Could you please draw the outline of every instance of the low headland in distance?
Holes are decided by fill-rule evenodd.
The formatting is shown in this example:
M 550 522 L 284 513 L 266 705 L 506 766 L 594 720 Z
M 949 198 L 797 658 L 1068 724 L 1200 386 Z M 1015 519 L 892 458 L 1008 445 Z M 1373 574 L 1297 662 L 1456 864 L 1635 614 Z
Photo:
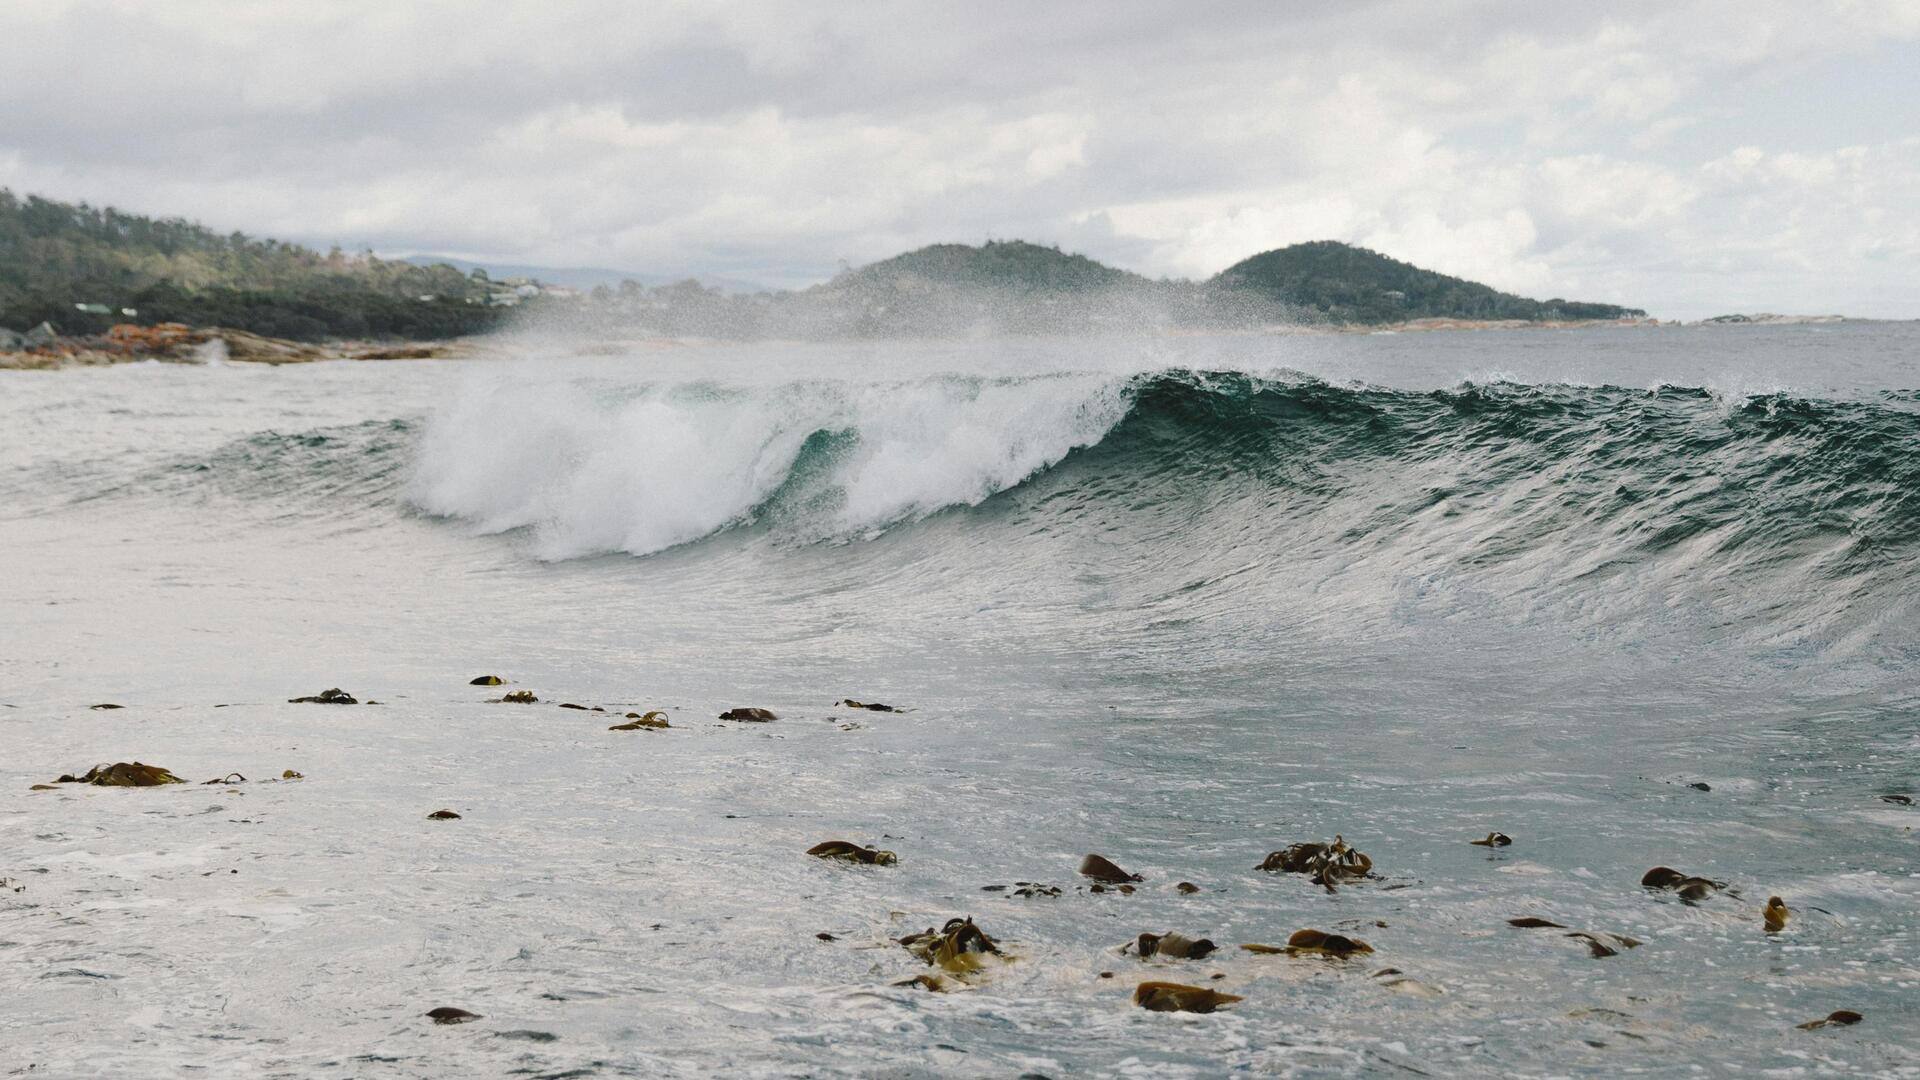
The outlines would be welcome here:
M 841 340 L 1131 332 L 1331 332 L 1655 324 L 1644 310 L 1605 303 L 1520 297 L 1333 240 L 1297 244 L 1253 255 L 1202 281 L 1153 279 L 1050 247 L 1019 241 L 933 245 L 843 272 L 827 282 L 800 290 L 747 292 L 692 280 L 649 286 L 633 279 L 581 289 L 522 275 L 495 280 L 485 269 L 345 253 L 216 231 L 183 219 L 158 219 L 0 190 L 0 367 L 27 368 L 148 360 L 288 363 L 330 358 L 395 359 L 459 356 L 481 350 L 485 335 L 528 330 L 592 340 L 660 341 Z M 1840 318 L 1737 315 L 1707 322 L 1828 321 Z

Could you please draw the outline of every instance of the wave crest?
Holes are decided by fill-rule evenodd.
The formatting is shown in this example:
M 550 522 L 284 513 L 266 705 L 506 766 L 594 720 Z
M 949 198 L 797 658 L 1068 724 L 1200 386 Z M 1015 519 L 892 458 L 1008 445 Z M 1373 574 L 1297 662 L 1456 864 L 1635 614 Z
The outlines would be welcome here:
M 862 534 L 954 506 L 975 505 L 1103 437 L 1128 410 L 1124 380 L 1067 376 L 1033 379 L 951 377 L 884 384 L 807 382 L 749 390 L 708 384 L 614 387 L 559 382 L 534 389 L 505 380 L 474 385 L 426 426 L 409 498 L 428 513 L 471 520 L 485 533 L 532 527 L 540 557 L 554 560 L 601 552 L 652 553 L 731 528 L 774 517 L 808 538 Z

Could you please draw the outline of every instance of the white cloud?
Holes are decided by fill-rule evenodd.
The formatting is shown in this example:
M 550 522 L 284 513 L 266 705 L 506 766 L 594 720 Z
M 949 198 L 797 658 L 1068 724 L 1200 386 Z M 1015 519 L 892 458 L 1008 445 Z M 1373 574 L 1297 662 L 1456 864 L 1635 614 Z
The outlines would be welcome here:
M 1089 4 L 847 7 L 671 4 L 339 0 L 326 4 L 224 0 L 14 0 L 0 8 L 0 184 L 297 239 L 530 261 L 723 274 L 793 285 L 920 243 L 1016 236 L 1063 242 L 1148 274 L 1201 276 L 1277 244 L 1332 237 L 1515 290 L 1635 303 L 1676 315 L 1755 306 L 1920 315 L 1906 285 L 1920 268 L 1920 160 L 1898 108 L 1863 138 L 1858 110 L 1832 98 L 1850 145 L 1829 145 L 1804 121 L 1790 138 L 1742 113 L 1742 100 L 1772 93 L 1815 115 L 1857 58 L 1917 49 L 1920 5 L 1900 0 L 1639 3 L 1582 9 L 1412 3 L 1164 8 Z M 1920 95 L 1920 75 L 1882 95 L 1888 105 Z

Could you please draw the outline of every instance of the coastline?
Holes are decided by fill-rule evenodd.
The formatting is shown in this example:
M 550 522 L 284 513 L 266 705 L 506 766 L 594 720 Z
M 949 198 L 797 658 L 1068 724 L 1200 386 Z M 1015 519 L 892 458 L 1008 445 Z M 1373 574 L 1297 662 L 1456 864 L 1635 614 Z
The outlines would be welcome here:
M 339 360 L 359 361 L 487 358 L 515 336 L 510 332 L 433 341 L 340 340 L 307 344 L 220 327 L 196 328 L 165 324 L 159 327 L 127 327 L 97 337 L 57 338 L 50 344 L 20 351 L 0 351 L 0 370 L 48 370 L 153 362 L 178 364 L 243 363 L 273 366 Z M 1484 320 L 1432 317 L 1389 323 L 1320 323 L 1274 324 L 1248 328 L 1162 328 L 1154 333 L 1171 338 L 1216 335 L 1255 336 L 1378 335 L 1416 333 L 1541 330 L 1558 331 L 1618 328 L 1820 325 L 1856 321 L 1843 315 L 1726 315 L 1690 321 L 1649 318 L 1560 320 Z M 692 348 L 737 342 L 701 337 L 581 337 L 573 350 L 583 355 L 613 355 L 634 348 Z M 902 336 L 903 342 L 928 339 Z
M 334 360 L 456 359 L 475 355 L 481 347 L 477 338 L 425 342 L 344 340 L 305 344 L 221 327 L 189 328 L 174 323 L 151 327 L 118 327 L 103 336 L 59 337 L 33 348 L 0 352 L 0 370 L 48 370 L 152 362 L 191 365 L 195 364 L 244 363 L 272 366 Z

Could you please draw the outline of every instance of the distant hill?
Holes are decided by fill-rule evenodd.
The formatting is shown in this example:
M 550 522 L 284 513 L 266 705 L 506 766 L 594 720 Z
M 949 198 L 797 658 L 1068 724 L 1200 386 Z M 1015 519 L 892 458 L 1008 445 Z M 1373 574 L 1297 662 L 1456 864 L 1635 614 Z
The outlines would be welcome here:
M 944 334 L 982 328 L 1035 332 L 1170 325 L 1204 328 L 1299 322 L 1376 324 L 1428 318 L 1541 321 L 1608 319 L 1645 315 L 1636 309 L 1555 299 L 1538 301 L 1500 292 L 1488 286 L 1426 270 L 1334 240 L 1300 244 L 1252 256 L 1204 282 L 1157 281 L 1054 248 L 1020 241 L 988 242 L 982 245 L 936 244 L 839 274 L 834 280 L 799 294 L 799 300 L 812 302 L 816 319 L 849 334 Z
M 0 190 L 0 326 L 23 330 L 46 320 L 67 334 L 97 333 L 118 322 L 177 322 L 228 327 L 281 338 L 436 338 L 479 332 L 497 325 L 500 317 L 485 306 L 486 290 L 452 267 L 423 267 L 334 251 L 325 254 L 297 245 L 235 233 L 222 234 L 183 219 L 158 219 Z
M 469 274 L 476 269 L 484 270 L 493 281 L 522 277 L 586 291 L 598 286 L 616 287 L 627 281 L 650 287 L 664 286 L 688 280 L 688 276 L 639 272 L 593 267 L 555 267 L 472 261 L 436 254 L 415 254 L 402 257 L 402 261 L 424 267 L 447 265 Z M 720 277 L 699 277 L 692 279 L 728 294 L 746 294 L 768 291 L 763 285 L 737 279 Z
M 978 247 L 961 244 L 935 244 L 848 271 L 820 288 L 830 291 L 885 288 L 919 291 L 957 288 L 982 288 L 1020 292 L 1074 293 L 1151 285 L 1149 279 L 1130 272 L 1113 268 L 1078 254 L 1064 253 L 1057 248 L 1018 241 L 989 241 Z
M 841 337 L 964 336 L 981 333 L 1072 333 L 1138 327 L 1143 306 L 1155 302 L 1161 283 L 1055 248 L 1019 241 L 989 241 L 983 245 L 935 244 L 841 273 L 828 282 L 783 298 L 779 314 L 800 336 Z
M 1208 283 L 1215 288 L 1249 293 L 1286 307 L 1341 322 L 1380 323 L 1425 318 L 1546 321 L 1644 317 L 1645 311 L 1612 305 L 1554 299 L 1537 301 L 1501 292 L 1486 285 L 1425 270 L 1371 251 L 1332 240 L 1297 244 L 1255 255 L 1222 271 Z
M 698 283 L 611 270 L 480 264 L 425 255 L 392 260 L 218 232 L 182 219 L 159 219 L 0 191 L 0 329 L 25 330 L 46 320 L 62 335 L 100 334 L 115 323 L 182 322 L 305 341 L 329 338 L 440 338 L 485 332 L 514 322 L 574 333 L 644 333 L 674 337 L 818 339 L 1253 327 L 1280 323 L 1379 324 L 1427 318 L 1537 321 L 1623 318 L 1644 313 L 1610 304 L 1526 299 L 1333 241 L 1298 244 L 1253 256 L 1202 282 L 1154 280 L 1052 247 L 1020 241 L 931 245 L 841 273 L 829 282 L 795 292 L 738 293 L 735 282 Z M 583 291 L 582 295 L 500 286 L 490 278 L 526 277 Z

